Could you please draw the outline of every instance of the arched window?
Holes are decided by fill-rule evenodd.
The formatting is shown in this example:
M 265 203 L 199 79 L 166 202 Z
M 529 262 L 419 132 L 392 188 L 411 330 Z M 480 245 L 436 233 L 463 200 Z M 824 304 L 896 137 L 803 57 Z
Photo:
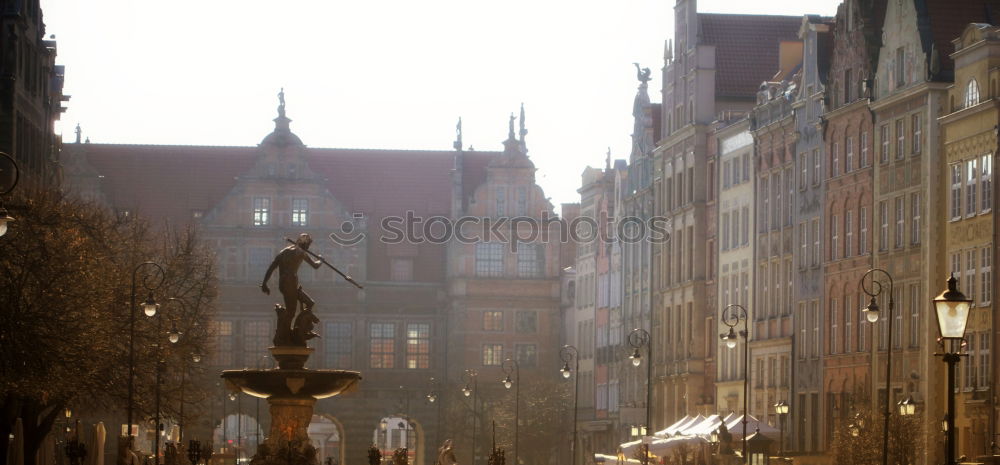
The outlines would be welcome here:
M 964 107 L 967 108 L 975 105 L 979 103 L 980 92 L 978 84 L 975 79 L 970 79 L 967 85 L 966 90 L 964 102 Z

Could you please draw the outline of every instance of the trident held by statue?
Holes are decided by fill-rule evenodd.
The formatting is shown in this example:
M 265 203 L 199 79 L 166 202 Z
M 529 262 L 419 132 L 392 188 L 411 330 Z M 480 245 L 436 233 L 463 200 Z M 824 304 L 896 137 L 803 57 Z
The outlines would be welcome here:
M 346 274 L 327 261 L 321 256 L 313 252 L 306 249 L 301 249 L 306 253 L 331 269 L 338 274 L 348 282 L 355 286 L 359 289 L 363 289 L 363 285 L 360 284 L 353 279 L 350 275 Z M 296 244 L 296 241 L 286 237 L 285 240 L 290 243 Z

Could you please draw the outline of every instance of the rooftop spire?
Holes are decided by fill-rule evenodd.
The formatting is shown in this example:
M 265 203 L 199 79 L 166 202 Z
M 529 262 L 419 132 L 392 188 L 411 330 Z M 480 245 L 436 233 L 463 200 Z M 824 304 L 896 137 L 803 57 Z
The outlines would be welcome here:
M 75 139 L 75 143 L 79 144 L 80 143 L 81 143 L 82 130 L 80 124 L 78 123 L 75 128 L 75 135 L 76 135 Z
M 278 109 L 279 118 L 285 118 L 285 102 L 283 86 L 278 93 L 279 104 Z

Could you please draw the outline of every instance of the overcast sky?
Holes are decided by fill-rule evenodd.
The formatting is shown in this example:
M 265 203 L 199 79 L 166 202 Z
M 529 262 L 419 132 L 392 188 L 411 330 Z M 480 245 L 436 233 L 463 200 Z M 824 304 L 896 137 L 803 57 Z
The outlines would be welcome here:
M 93 143 L 107 143 L 253 146 L 272 130 L 279 88 L 284 87 L 292 130 L 310 147 L 451 150 L 457 118 L 462 116 L 465 144 L 479 150 L 501 150 L 509 114 L 525 104 L 529 154 L 539 170 L 537 179 L 555 204 L 578 201 L 579 176 L 586 165 L 602 166 L 609 146 L 613 158 L 626 158 L 630 150 L 631 104 L 637 85 L 633 61 L 654 70 L 650 94 L 658 102 L 664 40 L 672 37 L 674 0 L 297 0 L 275 1 L 237 0 L 42 0 L 48 33 L 57 35 L 58 63 L 66 66 L 65 92 L 72 96 L 58 129 L 70 143 L 77 122 Z M 766 2 L 702 0 L 700 12 L 803 15 L 808 14 L 834 15 L 839 0 L 773 0 Z

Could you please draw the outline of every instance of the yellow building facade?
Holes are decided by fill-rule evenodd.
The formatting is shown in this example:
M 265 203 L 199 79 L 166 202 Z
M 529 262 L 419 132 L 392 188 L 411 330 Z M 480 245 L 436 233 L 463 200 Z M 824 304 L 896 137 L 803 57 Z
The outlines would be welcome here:
M 957 455 L 971 458 L 988 454 L 992 440 L 990 390 L 992 371 L 992 301 L 994 284 L 992 272 L 993 252 L 992 240 L 994 231 L 992 209 L 994 201 L 993 170 L 996 155 L 998 114 L 997 101 L 997 83 L 1000 77 L 1000 27 L 975 23 L 968 25 L 960 37 L 954 40 L 955 81 L 949 89 L 946 107 L 939 121 L 944 154 L 940 168 L 948 178 L 941 188 L 947 191 L 940 198 L 948 203 L 943 206 L 944 217 L 934 220 L 945 227 L 946 262 L 949 270 L 959 281 L 960 290 L 975 302 L 966 333 L 966 353 L 956 369 L 956 409 Z

